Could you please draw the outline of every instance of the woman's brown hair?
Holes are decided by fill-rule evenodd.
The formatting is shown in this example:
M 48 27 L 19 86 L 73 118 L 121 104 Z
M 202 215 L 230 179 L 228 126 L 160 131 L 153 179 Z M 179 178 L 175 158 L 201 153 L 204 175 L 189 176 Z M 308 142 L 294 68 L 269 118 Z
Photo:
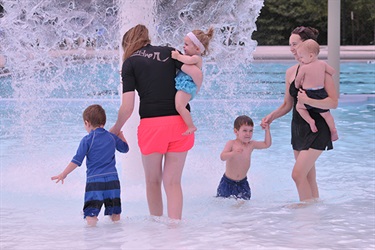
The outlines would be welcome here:
M 304 41 L 310 39 L 317 41 L 318 35 L 319 35 L 319 31 L 317 29 L 310 27 L 300 26 L 296 28 L 291 32 L 291 34 L 295 34 L 299 35 L 302 41 Z
M 133 53 L 151 42 L 149 35 L 148 29 L 144 25 L 138 24 L 132 28 L 127 31 L 124 35 L 122 41 L 122 47 L 124 52 L 122 57 L 123 61 L 130 57 Z

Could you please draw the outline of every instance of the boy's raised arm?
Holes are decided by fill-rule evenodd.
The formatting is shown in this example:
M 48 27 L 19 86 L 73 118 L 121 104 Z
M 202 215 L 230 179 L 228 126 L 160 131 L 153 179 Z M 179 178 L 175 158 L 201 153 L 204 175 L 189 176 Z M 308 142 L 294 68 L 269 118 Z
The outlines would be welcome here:
M 272 142 L 271 134 L 270 132 L 270 128 L 269 124 L 265 124 L 263 129 L 265 130 L 265 137 L 264 141 L 254 141 L 254 148 L 258 149 L 262 149 L 269 148 L 271 146 Z

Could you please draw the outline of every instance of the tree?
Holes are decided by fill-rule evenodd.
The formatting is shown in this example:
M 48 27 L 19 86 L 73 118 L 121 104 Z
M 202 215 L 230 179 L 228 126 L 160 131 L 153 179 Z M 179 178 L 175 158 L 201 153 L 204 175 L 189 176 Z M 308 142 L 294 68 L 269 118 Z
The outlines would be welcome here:
M 375 44 L 374 40 L 375 40 L 374 34 L 375 28 L 375 1 L 371 0 L 341 0 L 342 7 L 341 10 L 341 32 L 342 30 L 341 39 L 341 45 L 366 45 Z
M 260 15 L 257 20 L 257 31 L 253 33 L 252 39 L 257 40 L 259 45 L 287 45 L 290 34 L 295 27 L 302 26 L 310 26 L 319 30 L 320 34 L 317 41 L 322 45 L 327 45 L 327 24 L 328 0 L 265 0 Z M 375 0 L 341 0 L 341 45 L 367 45 L 374 44 L 375 16 Z M 351 21 L 351 11 L 355 18 Z

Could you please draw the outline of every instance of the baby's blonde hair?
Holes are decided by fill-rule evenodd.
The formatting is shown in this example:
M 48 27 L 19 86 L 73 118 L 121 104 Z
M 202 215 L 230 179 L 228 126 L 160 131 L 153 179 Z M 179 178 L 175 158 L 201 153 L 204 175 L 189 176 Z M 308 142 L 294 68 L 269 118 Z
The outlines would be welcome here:
M 202 54 L 202 55 L 206 55 L 209 51 L 209 48 L 208 50 L 210 40 L 213 38 L 214 29 L 212 27 L 210 27 L 206 34 L 204 31 L 200 30 L 193 30 L 192 32 L 202 44 L 204 46 L 205 50 Z
M 320 51 L 320 46 L 316 41 L 312 39 L 308 39 L 299 44 L 297 49 L 304 49 L 310 53 L 314 53 L 315 55 L 319 55 Z

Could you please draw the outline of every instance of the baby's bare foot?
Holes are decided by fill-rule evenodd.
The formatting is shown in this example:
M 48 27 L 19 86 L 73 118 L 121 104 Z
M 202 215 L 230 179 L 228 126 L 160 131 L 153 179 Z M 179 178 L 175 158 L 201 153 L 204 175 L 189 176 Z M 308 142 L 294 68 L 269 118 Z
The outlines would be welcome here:
M 315 124 L 315 122 L 313 122 L 309 124 L 312 131 L 313 132 L 315 133 L 319 131 L 318 130 Z
M 331 141 L 335 141 L 338 140 L 338 134 L 336 129 L 334 130 L 332 130 L 331 133 Z

